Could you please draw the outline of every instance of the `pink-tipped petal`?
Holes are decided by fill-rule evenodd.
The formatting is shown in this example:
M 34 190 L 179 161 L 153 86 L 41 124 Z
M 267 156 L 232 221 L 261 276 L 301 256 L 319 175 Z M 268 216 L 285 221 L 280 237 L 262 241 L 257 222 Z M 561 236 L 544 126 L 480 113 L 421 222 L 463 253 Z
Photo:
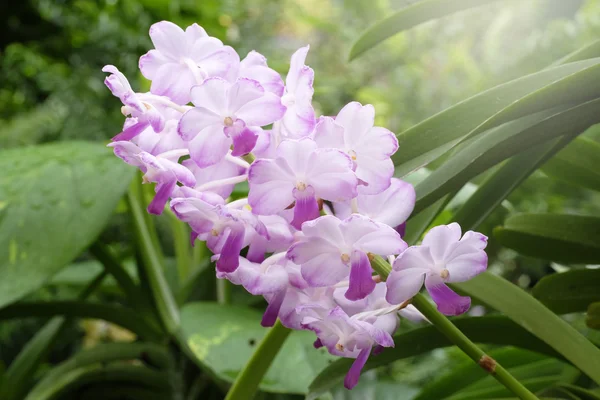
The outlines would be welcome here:
M 174 177 L 173 180 L 168 182 L 160 183 L 156 184 L 156 195 L 147 207 L 147 211 L 151 214 L 157 215 L 161 215 L 170 196 L 176 185 L 176 181 Z
M 355 387 L 359 380 L 361 372 L 368 359 L 371 352 L 371 347 L 361 350 L 358 356 L 352 365 L 346 376 L 344 380 L 344 387 L 349 390 Z
M 231 135 L 233 141 L 233 145 L 232 156 L 240 156 L 245 155 L 251 152 L 255 146 L 258 138 L 258 135 L 252 130 L 248 128 L 244 127 L 242 130 Z
M 229 229 L 226 240 L 221 250 L 219 259 L 216 264 L 217 270 L 229 273 L 234 271 L 238 268 L 239 262 L 239 254 L 243 246 L 245 228 L 240 224 L 233 224 Z
M 313 220 L 319 217 L 320 213 L 314 190 L 310 185 L 304 191 L 300 191 L 296 188 L 293 189 L 293 195 L 295 199 L 294 216 L 291 225 L 297 229 L 301 229 L 301 227 L 304 222 Z
M 286 290 L 281 290 L 273 295 L 270 301 L 261 321 L 261 325 L 264 327 L 270 327 L 274 325 L 277 319 L 282 303 L 285 298 Z
M 466 297 L 460 296 L 450 289 L 439 277 L 432 276 L 425 279 L 425 285 L 428 292 L 433 300 L 436 304 L 438 309 L 443 315 L 454 316 L 462 314 L 468 311 L 470 307 L 471 301 L 470 297 Z
M 148 122 L 138 122 L 126 128 L 120 133 L 115 136 L 111 139 L 113 142 L 124 141 L 128 141 L 134 138 L 143 132 L 148 126 Z

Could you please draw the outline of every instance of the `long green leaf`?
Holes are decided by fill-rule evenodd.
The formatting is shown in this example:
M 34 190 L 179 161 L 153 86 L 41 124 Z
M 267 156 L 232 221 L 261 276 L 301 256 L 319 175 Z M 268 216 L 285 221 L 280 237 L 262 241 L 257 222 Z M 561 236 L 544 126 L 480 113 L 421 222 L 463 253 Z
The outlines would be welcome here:
M 85 385 L 96 382 L 102 382 L 109 387 L 116 382 L 127 383 L 133 383 L 140 386 L 153 389 L 155 391 L 163 393 L 163 398 L 170 398 L 171 385 L 165 373 L 162 373 L 142 366 L 124 365 L 112 365 L 106 366 L 101 363 L 97 363 L 75 369 L 67 372 L 43 387 L 36 386 L 28 395 L 24 400 L 51 400 L 60 398 L 61 395 Z
M 32 376 L 39 366 L 42 360 L 46 358 L 55 343 L 68 326 L 69 320 L 63 317 L 54 317 L 43 326 L 18 354 L 4 375 L 4 383 L 9 382 L 8 384 L 0 386 L 0 397 L 4 400 L 17 400 L 22 398 L 30 386 L 32 380 Z M 98 274 L 81 292 L 78 296 L 79 300 L 84 300 L 96 290 L 101 284 L 107 275 L 106 270 Z
M 534 287 L 532 292 L 534 296 L 550 309 L 557 313 L 561 314 L 586 311 L 589 305 L 594 302 L 600 301 L 600 270 L 585 269 L 581 270 L 572 270 L 562 273 L 549 275 L 541 279 Z
M 487 316 L 485 317 L 467 317 L 454 320 L 454 324 L 466 335 L 475 342 L 519 347 L 556 357 L 561 357 L 556 351 L 523 328 L 507 318 L 500 316 Z M 395 347 L 387 349 L 375 357 L 371 357 L 362 370 L 365 371 L 392 363 L 397 360 L 425 353 L 433 349 L 451 346 L 451 342 L 433 326 L 427 326 L 394 336 Z M 315 398 L 320 394 L 332 388 L 344 377 L 354 360 L 350 359 L 339 359 L 331 364 L 319 374 L 311 384 L 309 398 Z
M 524 255 L 566 263 L 600 263 L 600 217 L 559 214 L 519 214 L 507 219 L 503 227 L 499 227 L 494 230 L 494 235 L 502 245 L 513 249 Z
M 430 20 L 436 19 L 464 10 L 493 2 L 497 0 L 424 0 L 404 8 L 390 16 L 378 22 L 361 35 L 359 39 L 354 43 L 350 51 L 349 60 L 353 60 L 365 52 L 386 39 L 398 33 Z
M 511 393 L 503 387 L 493 387 L 483 388 L 463 393 L 462 392 L 448 398 L 448 400 L 478 400 L 500 398 L 511 395 Z M 524 379 L 519 381 L 532 392 L 536 392 L 555 384 L 560 381 L 560 376 L 554 376 Z
M 52 301 L 54 302 L 34 303 L 19 303 L 11 305 L 0 310 L 0 320 L 29 317 L 47 317 L 60 315 L 70 317 L 80 317 L 101 319 L 112 322 L 125 328 L 143 337 L 156 340 L 161 338 L 159 331 L 154 326 L 150 325 L 135 312 L 125 307 L 106 304 L 75 301 Z
M 574 377 L 580 375 L 575 367 L 558 360 L 549 358 L 528 363 L 517 365 L 510 370 L 511 374 L 520 381 L 532 391 L 538 391 L 554 383 L 562 382 L 569 383 L 573 381 Z M 485 376 L 484 378 L 469 385 L 464 390 L 449 398 L 451 399 L 467 397 L 473 397 L 474 394 L 479 393 L 486 389 L 490 389 L 494 396 L 492 397 L 498 397 L 512 395 L 505 388 L 495 382 L 492 376 Z M 550 384 L 546 383 L 544 387 L 532 387 L 528 386 L 527 381 L 537 378 L 552 378 Z
M 599 39 L 581 48 L 576 50 L 562 58 L 553 63 L 554 66 L 588 59 L 598 57 L 600 56 L 600 39 Z
M 521 153 L 511 158 L 480 185 L 476 191 L 469 198 L 457 211 L 452 220 L 459 223 L 463 230 L 475 230 L 503 200 L 542 164 L 549 158 L 573 139 L 569 136 L 536 146 Z
M 452 285 L 462 292 L 479 300 L 502 313 L 553 348 L 597 383 L 600 383 L 600 350 L 564 320 L 559 317 L 533 297 L 518 287 L 507 281 L 488 272 L 484 272 L 470 281 Z
M 592 391 L 573 385 L 567 384 L 560 384 L 559 387 L 563 388 L 576 395 L 582 400 L 600 400 L 600 394 L 597 394 Z
M 438 400 L 446 397 L 474 383 L 482 380 L 489 375 L 478 365 L 469 360 L 469 361 L 456 366 L 449 372 L 437 378 L 432 382 L 428 383 L 413 400 Z M 492 350 L 487 354 L 512 372 L 511 367 L 528 364 L 545 359 L 544 355 L 516 348 L 501 348 L 503 349 Z
M 580 137 L 575 139 L 572 143 L 561 151 L 541 168 L 544 172 L 552 177 L 565 182 L 598 191 L 600 191 L 600 170 L 599 166 L 600 158 L 600 144 L 592 140 L 585 137 Z
M 57 366 L 51 370 L 39 381 L 28 397 L 36 398 L 35 393 L 41 393 L 48 392 L 53 388 L 57 387 L 56 382 L 59 382 L 62 376 L 67 376 L 73 371 L 81 370 L 81 368 L 118 361 L 129 360 L 140 360 L 162 369 L 166 369 L 169 363 L 168 354 L 164 348 L 155 344 L 147 343 L 108 343 L 101 344 L 91 349 L 80 352 Z
M 503 84 L 487 90 L 463 101 L 421 122 L 398 135 L 400 149 L 393 157 L 398 176 L 402 176 L 430 162 L 445 153 L 471 132 L 477 129 L 483 124 L 489 128 L 493 121 L 496 125 L 509 116 L 515 118 L 567 103 L 577 103 L 599 93 L 600 59 L 596 58 L 551 68 Z M 507 107 L 511 107 L 512 112 L 504 114 L 503 119 L 498 117 L 492 121 L 487 121 Z M 557 87 L 565 91 L 556 96 Z M 519 107 L 522 101 L 523 107 Z
M 414 212 L 418 212 L 436 201 L 445 194 L 458 189 L 471 179 L 498 163 L 529 148 L 560 136 L 576 136 L 592 125 L 600 121 L 600 114 L 597 110 L 600 106 L 600 99 L 596 99 L 563 111 L 553 112 L 544 112 L 519 119 L 488 131 L 465 142 L 462 149 L 455 154 L 424 180 L 414 188 L 418 194 Z

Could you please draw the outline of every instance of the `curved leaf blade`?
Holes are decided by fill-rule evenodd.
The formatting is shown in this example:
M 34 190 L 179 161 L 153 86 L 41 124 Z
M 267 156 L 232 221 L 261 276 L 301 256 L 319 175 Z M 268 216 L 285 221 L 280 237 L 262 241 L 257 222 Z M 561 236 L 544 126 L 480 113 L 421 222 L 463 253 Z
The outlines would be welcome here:
M 600 301 L 600 269 L 582 269 L 580 270 L 572 270 L 562 273 L 554 274 L 546 276 L 539 281 L 532 290 L 532 294 L 540 301 L 549 308 L 555 312 L 561 314 L 586 311 L 588 307 L 591 303 Z
M 576 136 L 592 125 L 600 121 L 600 115 L 597 111 L 600 106 L 600 99 L 596 99 L 562 111 L 547 111 L 519 119 L 490 130 L 483 134 L 466 141 L 458 151 L 424 180 L 415 187 L 417 194 L 417 199 L 414 212 L 418 212 L 436 201 L 445 194 L 458 189 L 471 179 L 496 164 L 531 147 L 535 146 L 560 136 Z
M 433 19 L 437 19 L 451 14 L 471 8 L 494 2 L 495 0 L 456 0 L 452 1 L 444 0 L 424 0 L 402 9 L 390 16 L 378 22 L 369 28 L 359 38 L 353 45 L 350 51 L 349 60 L 351 61 L 386 39 L 398 33 Z
M 542 169 L 546 174 L 558 180 L 593 190 L 600 191 L 600 169 L 598 165 L 600 158 L 600 144 L 586 137 L 579 137 L 544 165 Z
M 581 48 L 576 50 L 562 58 L 553 63 L 554 66 L 583 60 L 598 57 L 600 57 L 600 39 L 599 39 Z
M 469 360 L 457 366 L 447 373 L 427 384 L 413 400 L 436 400 L 444 398 L 461 390 L 474 383 L 479 382 L 489 375 L 483 368 Z M 501 365 L 509 370 L 513 374 L 511 367 L 522 365 L 530 364 L 534 362 L 546 359 L 543 355 L 517 348 L 501 348 L 503 349 L 492 350 L 488 354 Z
M 88 247 L 102 230 L 133 175 L 133 169 L 120 161 L 102 144 L 89 142 L 62 142 L 53 144 L 6 150 L 0 153 L 0 250 L 0 307 L 15 301 L 42 286 L 46 281 Z M 45 235 L 40 241 L 40 233 Z
M 498 316 L 486 316 L 484 317 L 467 317 L 454 320 L 455 325 L 472 340 L 477 343 L 484 343 L 514 346 L 548 355 L 552 357 L 562 358 L 557 352 L 523 328 L 506 317 Z M 395 347 L 387 349 L 375 357 L 371 357 L 362 370 L 365 371 L 391 363 L 397 360 L 425 353 L 433 349 L 451 346 L 451 342 L 433 326 L 427 326 L 394 336 Z M 343 379 L 354 359 L 338 359 L 322 371 L 311 384 L 309 398 L 315 398 L 320 394 L 330 389 Z
M 399 177 L 429 163 L 459 143 L 463 137 L 476 130 L 487 121 L 486 127 L 496 126 L 503 120 L 519 117 L 570 102 L 580 102 L 591 97 L 590 93 L 600 93 L 600 83 L 589 84 L 593 81 L 600 82 L 600 59 L 596 58 L 563 65 L 522 77 L 487 90 L 469 98 L 427 119 L 397 135 L 400 149 L 392 158 L 397 167 L 396 171 Z M 494 124 L 488 121 L 507 107 L 511 107 L 514 111 L 501 118 L 494 119 Z M 557 97 L 554 92 L 558 86 L 567 91 Z M 522 98 L 523 107 L 518 107 Z M 584 92 L 579 90 L 585 88 Z
M 454 215 L 453 221 L 458 223 L 465 230 L 475 230 L 504 200 L 542 164 L 574 139 L 568 136 L 539 145 L 527 150 L 511 158 L 479 186 L 476 190 Z
M 600 217 L 559 214 L 519 214 L 507 219 L 504 226 L 494 229 L 494 235 L 502 245 L 513 249 L 522 254 L 533 257 L 565 263 L 600 263 Z
M 476 298 L 485 304 L 503 313 L 513 321 L 543 341 L 597 383 L 600 383 L 600 350 L 574 328 L 533 297 L 518 287 L 502 278 L 485 271 L 475 278 L 467 282 L 451 285 L 463 293 Z

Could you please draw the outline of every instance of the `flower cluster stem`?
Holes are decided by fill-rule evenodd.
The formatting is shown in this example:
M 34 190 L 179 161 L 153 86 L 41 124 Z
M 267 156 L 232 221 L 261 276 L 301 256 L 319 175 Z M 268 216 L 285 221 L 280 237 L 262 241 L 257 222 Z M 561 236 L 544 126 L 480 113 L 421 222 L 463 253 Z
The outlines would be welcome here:
M 474 361 L 519 398 L 523 400 L 540 400 L 524 386 L 505 369 L 488 355 L 465 335 L 445 316 L 438 311 L 435 306 L 430 303 L 425 296 L 419 293 L 412 298 L 412 304 L 444 335 Z M 391 270 L 391 266 L 382 257 L 370 254 L 369 257 L 371 261 L 372 268 L 379 274 L 382 280 L 386 280 Z

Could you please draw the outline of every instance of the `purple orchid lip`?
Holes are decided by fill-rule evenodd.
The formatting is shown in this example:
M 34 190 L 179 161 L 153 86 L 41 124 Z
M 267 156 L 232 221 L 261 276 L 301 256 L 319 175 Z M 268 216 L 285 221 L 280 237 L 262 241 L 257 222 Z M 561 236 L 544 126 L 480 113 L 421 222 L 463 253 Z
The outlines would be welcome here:
M 486 236 L 470 231 L 463 234 L 457 223 L 435 227 L 426 234 L 421 245 L 409 247 L 402 238 L 416 201 L 415 187 L 394 177 L 394 164 L 390 158 L 398 149 L 398 140 L 391 131 L 375 125 L 375 107 L 351 101 L 334 116 L 317 118 L 312 104 L 315 71 L 305 63 L 310 46 L 300 48 L 292 55 L 285 83 L 280 74 L 269 67 L 265 56 L 252 50 L 242 61 L 237 53 L 195 23 L 185 29 L 164 20 L 151 26 L 150 35 L 154 47 L 139 59 L 141 74 L 151 81 L 150 93 L 135 93 L 126 77 L 113 65 L 104 66 L 106 87 L 123 103 L 122 112 L 127 118 L 123 129 L 109 145 L 121 160 L 142 170 L 144 183 L 154 183 L 155 195 L 146 209 L 151 214 L 161 214 L 168 203 L 175 217 L 190 226 L 190 244 L 205 241 L 215 263 L 217 277 L 243 287 L 251 295 L 264 296 L 268 303 L 260 325 L 273 326 L 278 319 L 287 327 L 312 331 L 317 336 L 313 347 L 325 349 L 334 355 L 355 359 L 344 380 L 345 388 L 354 388 L 370 355 L 395 345 L 392 336 L 398 327 L 398 315 L 416 320 L 424 317 L 415 309 L 402 309 L 424 286 L 442 314 L 459 315 L 469 310 L 471 299 L 454 293 L 447 284 L 467 281 L 487 269 Z M 374 273 L 371 263 L 374 255 L 387 258 L 393 269 L 386 280 Z

